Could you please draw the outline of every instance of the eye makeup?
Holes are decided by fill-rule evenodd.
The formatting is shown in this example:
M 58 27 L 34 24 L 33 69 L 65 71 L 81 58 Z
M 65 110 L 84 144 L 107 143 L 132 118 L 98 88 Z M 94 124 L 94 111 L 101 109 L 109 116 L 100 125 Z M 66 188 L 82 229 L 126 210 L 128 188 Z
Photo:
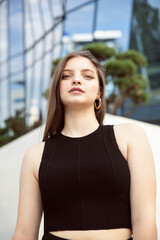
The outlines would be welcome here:
M 82 69 L 81 72 L 82 76 L 86 78 L 84 79 L 94 79 L 95 77 L 95 73 L 90 69 Z M 62 79 L 69 79 L 71 76 L 72 78 L 72 76 L 74 72 L 72 69 L 64 69 L 62 77 Z

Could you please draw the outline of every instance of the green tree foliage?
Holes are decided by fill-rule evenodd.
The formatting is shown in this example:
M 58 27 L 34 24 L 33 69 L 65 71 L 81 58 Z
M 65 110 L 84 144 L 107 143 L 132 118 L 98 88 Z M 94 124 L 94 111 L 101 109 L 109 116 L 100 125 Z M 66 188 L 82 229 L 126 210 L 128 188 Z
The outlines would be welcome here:
M 56 60 L 52 61 L 51 75 L 51 78 L 53 76 L 55 69 L 55 68 L 61 60 L 63 58 L 57 58 Z
M 135 63 L 136 66 L 147 66 L 147 62 L 146 57 L 142 54 L 135 50 L 128 50 L 128 51 L 123 53 L 119 53 L 116 55 L 116 59 L 121 60 L 125 60 L 125 59 L 129 60 L 128 59 Z
M 49 88 L 45 90 L 42 95 L 44 97 L 47 99 L 49 94 Z
M 52 62 L 51 74 L 51 78 L 52 77 L 55 71 L 55 69 L 58 64 L 61 60 L 63 58 L 58 58 L 53 61 Z M 43 92 L 42 96 L 46 98 L 47 100 L 49 93 L 49 89 L 47 89 Z
M 25 118 L 23 117 L 22 119 L 20 116 L 16 115 L 15 117 L 11 117 L 4 121 L 6 126 L 4 128 L 0 128 L 0 146 L 2 146 L 7 143 L 26 133 L 27 132 L 27 128 L 25 122 Z
M 107 73 L 108 75 L 121 77 L 123 76 L 130 75 L 134 74 L 137 70 L 137 66 L 130 60 L 129 59 L 127 60 L 128 59 L 123 60 L 113 59 L 109 59 L 109 60 L 105 62 L 106 70 L 107 68 Z
M 14 139 L 11 133 L 11 131 L 10 133 L 7 127 L 3 127 L 5 128 L 0 128 L 0 147 L 9 142 L 13 140 Z
M 145 103 L 147 102 L 149 98 L 149 94 L 146 90 L 149 84 L 148 80 L 144 79 L 142 75 L 136 73 L 130 76 L 119 77 L 112 79 L 114 82 L 114 86 L 119 88 L 117 89 L 119 90 L 114 99 L 113 98 L 110 102 L 114 103 L 113 106 L 112 110 L 112 114 L 115 114 L 117 109 L 125 100 L 125 99 L 129 97 L 131 99 L 132 99 L 134 106 L 132 110 L 128 113 L 125 115 L 128 116 L 134 112 L 138 107 L 141 103 Z
M 149 99 L 149 95 L 148 91 L 149 81 L 142 76 L 142 75 L 138 73 L 138 67 L 144 66 L 148 65 L 145 57 L 140 53 L 134 50 L 129 50 L 129 51 L 122 53 L 116 54 L 116 56 L 115 57 L 105 61 L 104 66 L 106 67 L 107 71 L 108 79 L 109 77 L 111 82 L 112 80 L 113 86 L 114 86 L 113 91 L 110 95 L 110 96 L 107 103 L 112 104 L 112 108 L 111 112 L 112 114 L 116 114 L 117 109 L 122 105 L 127 98 L 131 99 L 133 103 L 133 109 L 132 109 L 124 116 L 129 116 L 137 109 L 139 105 L 143 103 L 147 103 Z
M 23 135 L 28 132 L 32 130 L 41 125 L 41 120 L 38 120 L 38 121 L 34 123 L 34 125 L 30 127 L 26 126 L 24 113 L 23 110 L 22 111 L 18 111 L 14 117 L 11 117 L 5 120 L 5 126 L 4 128 L 0 128 L 0 147 Z
M 91 52 L 97 59 L 101 61 L 116 55 L 116 50 L 113 48 L 107 46 L 103 43 L 98 42 L 95 42 L 88 44 L 83 47 L 83 50 L 87 50 Z

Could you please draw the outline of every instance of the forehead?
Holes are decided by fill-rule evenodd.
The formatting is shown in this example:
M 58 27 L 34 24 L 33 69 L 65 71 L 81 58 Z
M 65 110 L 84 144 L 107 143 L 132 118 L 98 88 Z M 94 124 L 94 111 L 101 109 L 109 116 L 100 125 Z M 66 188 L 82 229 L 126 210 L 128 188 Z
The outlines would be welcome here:
M 97 72 L 97 70 L 93 63 L 87 58 L 85 57 L 77 56 L 79 57 L 74 57 L 68 60 L 66 64 L 64 69 L 68 68 L 77 69 L 82 69 L 86 68 L 90 69 L 95 72 Z

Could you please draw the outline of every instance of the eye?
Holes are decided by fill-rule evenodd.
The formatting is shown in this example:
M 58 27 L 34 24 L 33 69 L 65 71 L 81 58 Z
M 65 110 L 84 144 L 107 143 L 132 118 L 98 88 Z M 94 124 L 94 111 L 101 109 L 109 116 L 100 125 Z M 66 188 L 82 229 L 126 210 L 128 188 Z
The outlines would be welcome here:
M 62 75 L 62 79 L 67 79 L 71 77 L 72 76 L 65 74 L 67 75 Z
M 85 78 L 89 79 L 93 79 L 94 78 L 90 75 L 85 75 Z

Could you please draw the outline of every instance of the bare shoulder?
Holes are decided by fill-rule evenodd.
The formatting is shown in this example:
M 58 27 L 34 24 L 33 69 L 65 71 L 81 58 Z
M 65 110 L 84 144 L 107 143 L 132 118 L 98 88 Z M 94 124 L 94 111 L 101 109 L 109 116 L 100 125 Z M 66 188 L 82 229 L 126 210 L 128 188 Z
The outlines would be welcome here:
M 125 138 L 128 143 L 134 140 L 134 138 L 140 137 L 141 138 L 147 137 L 146 136 L 145 132 L 143 128 L 143 126 L 142 128 L 139 124 L 135 123 L 131 123 L 127 122 L 126 123 L 122 123 L 114 125 L 114 130 L 117 135 L 121 135 Z
M 144 129 L 139 125 L 139 124 L 131 122 L 125 122 L 123 123 L 115 124 L 114 127 L 118 129 L 122 129 L 124 132 L 125 129 L 129 130 L 140 131 Z
M 25 152 L 24 157 L 22 163 L 22 167 L 26 169 L 30 169 L 30 172 L 31 170 L 33 174 L 38 180 L 38 172 L 42 156 L 44 148 L 45 143 L 43 142 L 36 144 L 29 149 Z
M 135 147 L 144 141 L 144 138 L 146 142 L 147 140 L 147 138 L 145 132 L 141 126 L 135 123 L 131 123 L 127 122 L 126 123 L 122 123 L 116 124 L 113 126 L 115 137 L 120 150 L 125 159 L 128 161 L 128 155 L 130 147 L 137 148 Z
M 36 155 L 43 151 L 44 146 L 44 142 L 42 142 L 37 144 L 36 144 L 27 150 L 24 156 L 26 157 L 24 158 L 32 158 L 34 156 L 35 158 L 35 155 L 38 156 Z
M 152 150 L 150 145 L 149 140 L 145 131 L 141 126 L 135 123 L 124 123 L 122 124 L 118 124 L 114 126 L 116 134 L 119 136 L 124 136 L 125 142 L 127 146 L 127 159 L 130 166 L 135 166 L 135 163 L 140 162 L 142 163 L 144 160 L 146 164 L 148 160 L 148 166 L 153 165 L 154 160 L 153 159 L 153 155 Z

